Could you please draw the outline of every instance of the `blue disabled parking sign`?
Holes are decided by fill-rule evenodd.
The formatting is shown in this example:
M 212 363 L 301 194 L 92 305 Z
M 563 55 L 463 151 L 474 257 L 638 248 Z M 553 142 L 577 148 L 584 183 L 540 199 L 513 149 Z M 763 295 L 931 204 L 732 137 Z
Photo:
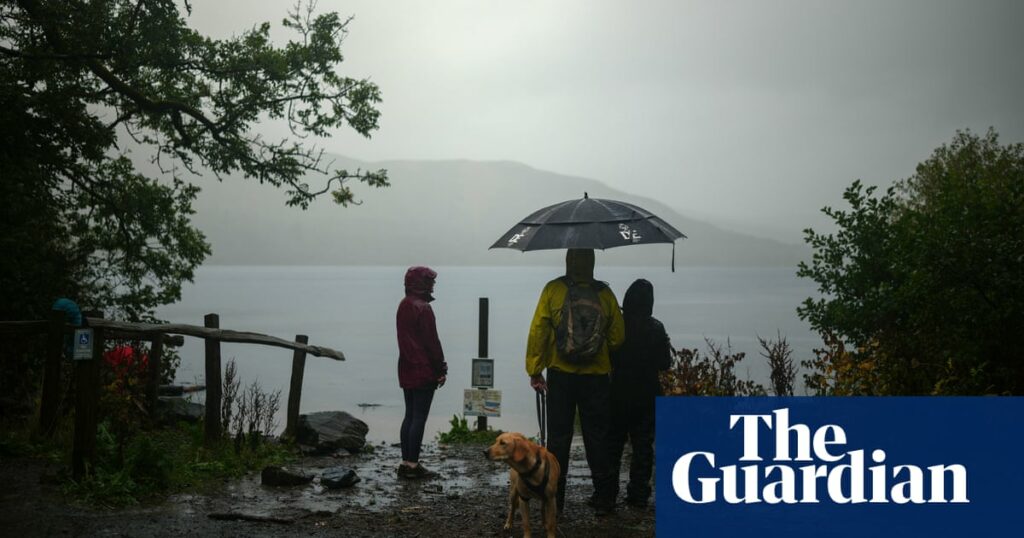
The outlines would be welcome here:
M 91 360 L 93 357 L 93 329 L 76 329 L 74 339 L 73 360 Z

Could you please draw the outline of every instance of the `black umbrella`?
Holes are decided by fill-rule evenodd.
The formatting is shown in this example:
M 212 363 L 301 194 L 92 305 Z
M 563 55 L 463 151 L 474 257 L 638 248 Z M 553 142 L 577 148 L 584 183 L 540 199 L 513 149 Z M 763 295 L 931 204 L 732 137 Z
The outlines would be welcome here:
M 543 208 L 528 216 L 503 235 L 489 248 L 510 248 L 522 251 L 569 248 L 592 249 L 604 249 L 638 244 L 673 243 L 673 271 L 674 267 L 674 240 L 687 237 L 660 218 L 647 211 L 632 204 L 607 199 L 590 199 L 585 192 L 584 198 L 564 202 Z

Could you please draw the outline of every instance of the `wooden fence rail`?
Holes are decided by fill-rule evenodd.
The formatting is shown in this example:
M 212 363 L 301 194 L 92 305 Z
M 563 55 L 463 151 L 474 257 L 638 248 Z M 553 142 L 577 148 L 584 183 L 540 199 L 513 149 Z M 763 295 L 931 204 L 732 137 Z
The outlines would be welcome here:
M 210 446 L 221 440 L 221 342 L 263 345 L 294 350 L 288 400 L 286 435 L 296 434 L 306 354 L 344 362 L 344 354 L 334 349 L 308 344 L 308 336 L 300 335 L 291 341 L 259 333 L 220 329 L 218 314 L 207 314 L 203 327 L 177 323 L 165 324 L 133 323 L 104 319 L 102 313 L 85 313 L 83 326 L 94 330 L 94 360 L 74 362 L 76 420 L 72 455 L 73 471 L 76 479 L 82 476 L 94 458 L 99 388 L 99 362 L 106 340 L 145 340 L 151 343 L 146 395 L 150 405 L 155 405 L 164 345 L 179 346 L 183 344 L 183 335 L 205 339 L 206 390 L 205 441 Z M 58 411 L 59 391 L 65 335 L 77 328 L 64 322 L 64 312 L 54 311 L 48 320 L 32 321 L 0 321 L 0 334 L 47 334 L 46 357 L 40 407 L 40 432 L 47 436 L 53 432 Z
M 301 350 L 316 357 L 328 358 L 341 361 L 345 360 L 344 353 L 329 348 L 299 343 L 259 333 L 239 331 L 174 323 L 168 324 L 158 324 L 132 323 L 101 319 L 87 319 L 90 326 L 108 329 L 114 329 L 127 333 L 144 334 L 177 334 L 215 340 L 223 342 L 254 344 L 278 347 L 294 350 Z

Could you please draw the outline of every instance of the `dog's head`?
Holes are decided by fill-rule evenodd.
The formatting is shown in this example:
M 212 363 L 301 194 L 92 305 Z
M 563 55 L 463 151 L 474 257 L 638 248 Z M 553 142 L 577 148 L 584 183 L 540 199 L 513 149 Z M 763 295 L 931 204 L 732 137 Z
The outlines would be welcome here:
M 498 436 L 494 444 L 484 450 L 484 456 L 493 461 L 507 461 L 516 462 L 524 460 L 527 456 L 529 441 L 520 433 L 503 433 Z

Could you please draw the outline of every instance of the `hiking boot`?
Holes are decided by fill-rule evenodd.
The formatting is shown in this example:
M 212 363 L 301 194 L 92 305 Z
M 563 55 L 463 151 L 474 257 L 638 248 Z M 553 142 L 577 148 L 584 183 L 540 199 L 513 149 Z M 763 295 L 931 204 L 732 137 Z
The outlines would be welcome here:
M 611 498 L 604 498 L 593 496 L 588 499 L 587 504 L 592 507 L 596 516 L 604 516 L 615 512 L 615 501 Z
M 614 502 L 608 501 L 595 501 L 593 508 L 595 516 L 604 516 L 609 515 L 615 512 L 616 508 Z
M 421 464 L 414 467 L 400 466 L 398 474 L 399 478 L 416 479 L 430 479 L 439 478 L 439 474 L 426 468 Z
M 642 509 L 648 507 L 648 499 L 639 497 L 633 497 L 627 496 L 625 500 L 626 504 L 632 507 Z

